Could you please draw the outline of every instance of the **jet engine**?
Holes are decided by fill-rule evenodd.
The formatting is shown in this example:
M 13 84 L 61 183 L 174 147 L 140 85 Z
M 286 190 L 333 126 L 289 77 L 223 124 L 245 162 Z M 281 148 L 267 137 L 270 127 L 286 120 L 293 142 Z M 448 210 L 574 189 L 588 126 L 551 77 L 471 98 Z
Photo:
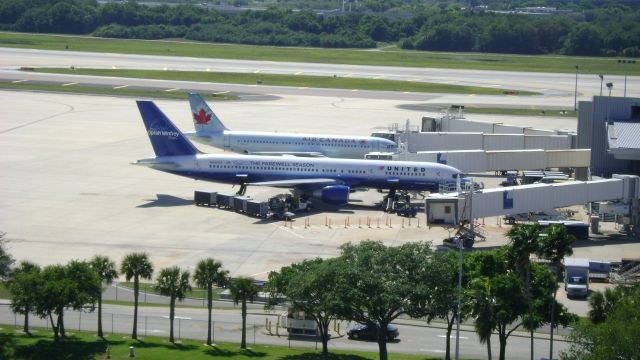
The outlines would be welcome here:
M 328 204 L 337 205 L 343 205 L 347 203 L 349 198 L 349 187 L 344 185 L 330 185 L 318 190 L 313 192 L 313 196 L 320 199 L 324 202 Z

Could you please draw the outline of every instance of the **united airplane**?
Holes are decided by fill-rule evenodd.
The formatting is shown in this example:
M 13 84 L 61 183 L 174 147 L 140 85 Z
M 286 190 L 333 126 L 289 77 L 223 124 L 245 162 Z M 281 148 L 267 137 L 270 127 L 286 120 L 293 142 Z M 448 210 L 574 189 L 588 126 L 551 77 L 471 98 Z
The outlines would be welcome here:
M 137 104 L 155 154 L 153 158 L 138 160 L 135 164 L 178 175 L 199 180 L 242 185 L 239 194 L 243 194 L 247 186 L 266 186 L 290 188 L 300 193 L 317 197 L 330 204 L 347 204 L 350 190 L 365 188 L 400 190 L 437 191 L 440 184 L 454 185 L 461 175 L 460 171 L 450 166 L 434 163 L 394 161 L 321 158 L 307 158 L 291 156 L 271 156 L 224 154 L 204 154 L 197 150 L 193 145 L 152 101 L 138 101 Z
M 397 152 L 397 144 L 390 140 L 374 137 L 337 135 L 303 134 L 269 132 L 235 131 L 227 129 L 216 115 L 199 95 L 191 93 L 189 99 L 192 115 L 196 131 L 184 133 L 187 137 L 204 144 L 210 145 L 224 150 L 238 153 L 258 155 L 281 155 L 285 154 L 303 157 L 326 157 L 364 159 L 364 155 L 371 152 Z

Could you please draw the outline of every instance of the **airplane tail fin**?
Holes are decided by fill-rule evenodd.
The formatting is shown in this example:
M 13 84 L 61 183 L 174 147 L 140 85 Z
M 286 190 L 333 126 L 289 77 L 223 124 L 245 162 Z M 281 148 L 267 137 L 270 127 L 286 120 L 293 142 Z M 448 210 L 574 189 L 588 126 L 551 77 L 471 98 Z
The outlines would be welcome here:
M 157 157 L 165 156 L 194 155 L 200 153 L 193 145 L 167 117 L 152 101 L 137 101 L 137 105 L 146 128 L 152 146 Z
M 193 93 L 189 93 L 189 100 L 194 123 L 196 131 L 217 132 L 221 132 L 225 130 L 228 130 L 199 94 Z

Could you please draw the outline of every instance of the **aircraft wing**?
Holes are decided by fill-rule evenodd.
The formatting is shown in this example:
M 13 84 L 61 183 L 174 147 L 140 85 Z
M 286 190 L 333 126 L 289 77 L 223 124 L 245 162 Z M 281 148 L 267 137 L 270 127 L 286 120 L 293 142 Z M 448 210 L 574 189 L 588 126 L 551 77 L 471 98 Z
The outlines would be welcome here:
M 292 187 L 320 185 L 325 186 L 330 185 L 341 184 L 341 182 L 337 180 L 328 178 L 314 178 L 312 179 L 298 179 L 284 180 L 270 181 L 249 183 L 245 185 L 262 186 L 281 187 L 285 187 L 289 188 Z
M 285 156 L 306 157 L 325 157 L 325 155 L 319 152 L 277 152 L 273 151 L 275 152 L 253 152 L 249 153 L 252 155 L 273 156 Z

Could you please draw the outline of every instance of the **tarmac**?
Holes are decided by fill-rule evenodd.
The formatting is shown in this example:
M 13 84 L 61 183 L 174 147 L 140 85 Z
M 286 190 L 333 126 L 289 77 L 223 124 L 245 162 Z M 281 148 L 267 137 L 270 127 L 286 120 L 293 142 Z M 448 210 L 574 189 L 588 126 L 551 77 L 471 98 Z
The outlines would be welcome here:
M 450 228 L 425 226 L 424 212 L 413 219 L 384 214 L 376 206 L 384 194 L 373 191 L 352 193 L 350 205 L 342 208 L 327 207 L 300 215 L 291 223 L 252 218 L 231 211 L 194 206 L 193 191 L 203 189 L 226 192 L 236 191 L 231 186 L 201 182 L 130 165 L 134 161 L 151 155 L 152 151 L 133 98 L 29 92 L 0 91 L 0 200 L 0 231 L 6 232 L 9 250 L 18 261 L 27 259 L 42 265 L 67 262 L 72 259 L 88 259 L 97 254 L 107 255 L 118 262 L 126 254 L 133 251 L 146 251 L 157 269 L 176 265 L 191 271 L 199 259 L 210 257 L 220 260 L 232 276 L 247 275 L 265 281 L 269 271 L 309 258 L 338 256 L 342 244 L 368 239 L 380 240 L 389 246 L 415 241 L 432 241 L 435 246 L 452 233 Z M 232 129 L 365 135 L 409 119 L 415 124 L 425 113 L 401 108 L 402 101 L 373 99 L 299 96 L 271 96 L 262 101 L 246 100 L 213 103 L 213 107 L 226 126 Z M 623 257 L 640 257 L 640 242 L 627 239 L 611 224 L 604 224 L 605 235 L 576 245 L 575 256 L 618 262 Z M 183 130 L 192 130 L 192 124 L 187 99 L 183 101 L 159 100 L 157 105 Z M 476 243 L 478 248 L 492 248 L 507 244 L 504 232 L 508 229 L 495 218 L 479 219 L 488 240 Z M 248 195 L 261 200 L 284 191 L 281 189 L 249 188 Z M 497 186 L 501 179 L 489 177 L 480 179 L 488 187 Z M 496 121 L 508 123 L 523 122 L 522 118 L 494 117 Z M 587 309 L 586 302 L 576 302 L 577 312 L 584 314 Z M 553 129 L 557 123 L 538 120 L 539 124 Z M 197 145 L 204 152 L 221 152 L 215 148 Z M 419 206 L 424 201 L 418 197 L 414 202 Z M 489 117 L 476 116 L 486 122 Z

